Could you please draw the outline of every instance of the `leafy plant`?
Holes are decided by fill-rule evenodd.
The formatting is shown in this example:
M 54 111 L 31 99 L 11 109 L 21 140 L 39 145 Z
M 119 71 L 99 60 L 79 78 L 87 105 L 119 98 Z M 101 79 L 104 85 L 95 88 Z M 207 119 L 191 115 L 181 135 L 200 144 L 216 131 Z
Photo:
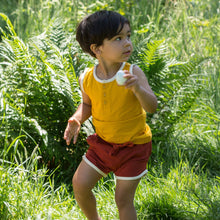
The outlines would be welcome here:
M 18 159 L 16 161 L 12 162 L 1 159 L 0 172 L 0 218 L 4 220 L 9 219 L 27 219 L 31 218 L 38 219 L 67 219 L 71 218 L 80 219 L 80 213 L 76 212 L 77 208 L 73 208 L 73 204 L 75 204 L 73 197 L 68 192 L 68 188 L 63 183 L 59 187 L 55 187 L 53 173 L 49 174 L 47 168 L 43 167 L 39 168 L 39 147 L 36 146 L 30 156 L 21 154 L 26 151 L 25 146 L 23 151 L 17 152 L 13 155 Z M 22 138 L 16 140 L 19 140 L 22 144 Z
M 48 167 L 53 168 L 60 164 L 63 169 L 69 169 L 71 174 L 78 164 L 86 146 L 85 139 L 85 131 L 82 130 L 79 140 L 76 146 L 69 148 L 65 147 L 65 142 L 62 138 L 68 119 L 74 111 L 80 100 L 79 88 L 77 75 L 75 74 L 73 57 L 71 53 L 72 47 L 72 39 L 62 28 L 61 23 L 55 20 L 53 25 L 46 33 L 31 39 L 30 43 L 24 43 L 16 34 L 12 25 L 5 15 L 1 14 L 7 23 L 11 35 L 7 35 L 3 31 L 4 37 L 1 46 L 0 56 L 5 60 L 0 64 L 5 68 L 1 77 L 1 85 L 0 87 L 2 103 L 1 109 L 2 113 L 1 120 L 1 132 L 5 138 L 1 142 L 2 146 L 7 146 L 13 139 L 22 134 L 28 134 L 28 136 L 33 138 L 40 147 L 43 156 L 42 163 L 48 164 Z M 27 137 L 26 142 L 27 149 L 31 152 L 33 148 Z
M 68 117 L 72 114 L 80 99 L 78 76 L 85 67 L 93 65 L 95 60 L 83 54 L 73 36 L 76 25 L 82 17 L 99 9 L 108 9 L 117 11 L 129 18 L 132 26 L 132 41 L 136 48 L 130 62 L 138 64 L 144 71 L 159 100 L 158 112 L 154 115 L 148 115 L 148 120 L 153 132 L 153 154 L 148 165 L 150 174 L 141 181 L 136 193 L 135 204 L 139 219 L 219 219 L 219 134 L 220 122 L 219 111 L 220 107 L 219 72 L 219 1 L 215 0 L 169 1 L 165 0 L 156 1 L 112 0 L 97 1 L 57 0 L 40 1 L 32 0 L 1 0 L 1 11 L 7 15 L 1 14 L 0 25 L 2 29 L 0 39 L 0 100 L 0 219 L 27 219 L 31 218 L 42 219 L 85 219 L 69 192 L 72 174 L 86 149 L 85 134 L 89 130 L 84 126 L 77 145 L 67 147 L 63 139 L 63 133 Z M 94 190 L 97 198 L 97 206 L 103 219 L 118 218 L 117 208 L 114 202 L 114 190 L 115 180 L 112 176 L 101 181 Z M 56 168 L 55 180 L 68 178 L 68 186 L 63 185 L 62 181 L 55 183 L 47 168 Z
M 169 172 L 164 176 L 158 176 L 158 172 L 154 168 L 147 178 L 142 180 L 136 194 L 136 205 L 139 211 L 138 214 L 140 219 L 210 219 L 219 219 L 219 213 L 217 212 L 217 204 L 219 204 L 219 183 L 207 178 L 203 173 L 196 175 L 194 170 L 188 164 L 181 161 L 176 168 L 170 167 Z M 213 194 L 211 189 L 213 186 L 216 190 L 216 194 Z
M 153 41 L 149 39 L 146 39 L 138 44 L 132 61 L 136 62 L 144 71 L 153 90 L 157 96 L 159 105 L 158 108 L 158 112 L 152 116 L 150 114 L 150 124 L 154 133 L 154 139 L 164 141 L 172 134 L 175 126 L 188 110 L 190 110 L 202 88 L 202 82 L 203 76 L 197 74 L 197 70 L 204 59 L 202 58 L 193 60 L 186 62 L 182 62 L 169 58 L 168 48 L 164 40 Z

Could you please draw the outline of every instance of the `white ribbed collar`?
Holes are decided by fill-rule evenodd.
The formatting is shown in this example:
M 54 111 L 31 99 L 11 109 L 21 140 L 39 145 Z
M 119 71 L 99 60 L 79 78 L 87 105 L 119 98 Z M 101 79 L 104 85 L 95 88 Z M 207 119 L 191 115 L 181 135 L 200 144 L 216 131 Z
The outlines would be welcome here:
M 96 72 L 96 71 L 98 64 L 94 67 L 93 73 L 93 77 L 94 75 L 95 80 L 101 83 L 108 83 L 114 81 L 116 78 L 116 73 L 112 78 L 108 79 L 105 80 L 104 78 L 103 80 L 97 77 Z M 125 63 L 124 61 L 118 71 L 123 69 L 125 65 Z

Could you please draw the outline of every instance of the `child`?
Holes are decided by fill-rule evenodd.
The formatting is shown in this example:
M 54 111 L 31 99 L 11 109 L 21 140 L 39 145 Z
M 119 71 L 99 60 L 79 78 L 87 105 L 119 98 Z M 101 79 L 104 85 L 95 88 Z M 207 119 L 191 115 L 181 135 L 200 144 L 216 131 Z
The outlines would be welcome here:
M 93 187 L 102 176 L 106 176 L 110 172 L 114 172 L 116 179 L 115 199 L 119 212 L 120 220 L 132 220 L 137 219 L 136 211 L 133 202 L 136 189 L 141 178 L 147 173 L 146 166 L 151 153 L 151 131 L 149 127 L 146 123 L 146 111 L 152 113 L 156 111 L 157 107 L 157 99 L 150 87 L 144 73 L 138 66 L 127 63 L 133 48 L 130 38 L 131 30 L 129 21 L 121 15 L 115 12 L 102 10 L 86 17 L 82 20 L 77 29 L 76 38 L 84 52 L 87 52 L 98 60 L 98 64 L 92 68 L 86 69 L 79 79 L 82 95 L 82 102 L 72 117 L 68 120 L 68 124 L 64 134 L 67 145 L 69 145 L 72 138 L 75 145 L 81 124 L 91 116 L 92 118 L 96 133 L 88 137 L 87 141 L 90 147 L 82 160 L 73 177 L 73 187 L 76 200 L 81 209 L 89 220 L 96 220 L 101 219 L 97 213 L 95 197 L 92 192 Z M 118 70 L 124 70 L 126 82 L 119 87 L 115 79 Z

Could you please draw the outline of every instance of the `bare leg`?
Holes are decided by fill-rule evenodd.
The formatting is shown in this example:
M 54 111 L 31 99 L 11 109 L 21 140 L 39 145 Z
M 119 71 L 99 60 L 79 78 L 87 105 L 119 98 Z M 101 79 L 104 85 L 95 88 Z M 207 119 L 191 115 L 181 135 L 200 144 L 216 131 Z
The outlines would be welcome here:
M 135 180 L 119 180 L 117 179 L 116 185 L 115 198 L 117 206 L 118 207 L 120 220 L 137 220 L 137 217 L 135 208 L 133 202 L 135 194 L 136 189 L 140 180 L 141 179 Z
M 89 220 L 99 220 L 101 219 L 98 215 L 96 207 L 96 200 L 92 192 L 92 190 L 95 185 L 102 176 L 94 169 L 88 165 L 85 161 L 82 160 L 74 175 L 72 183 L 73 183 L 73 191 L 74 189 L 75 198 L 78 204 L 83 212 Z

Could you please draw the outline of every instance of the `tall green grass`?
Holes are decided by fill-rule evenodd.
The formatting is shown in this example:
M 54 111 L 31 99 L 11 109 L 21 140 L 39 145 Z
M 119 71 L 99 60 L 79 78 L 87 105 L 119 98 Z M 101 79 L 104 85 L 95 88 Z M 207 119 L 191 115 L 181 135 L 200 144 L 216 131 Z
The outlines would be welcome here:
M 139 219 L 220 219 L 220 171 L 219 167 L 220 151 L 219 147 L 220 123 L 220 94 L 219 55 L 220 29 L 219 16 L 220 6 L 218 0 L 171 1 L 167 0 L 137 1 L 132 0 L 88 1 L 67 0 L 47 1 L 24 0 L 8 1 L 2 0 L 1 14 L 0 77 L 0 219 L 85 219 L 75 202 L 71 187 L 71 179 L 75 169 L 86 149 L 85 138 L 92 128 L 89 121 L 83 128 L 77 145 L 67 148 L 62 137 L 68 117 L 73 113 L 80 100 L 78 76 L 85 67 L 93 64 L 94 60 L 83 54 L 74 38 L 75 26 L 85 15 L 100 9 L 108 9 L 115 10 L 125 15 L 131 20 L 134 46 L 134 53 L 130 60 L 139 64 L 145 72 L 152 87 L 158 97 L 159 105 L 157 113 L 148 116 L 148 122 L 152 128 L 153 136 L 153 153 L 148 165 L 149 173 L 141 182 L 137 190 L 135 204 Z M 98 208 L 103 219 L 119 219 L 114 199 L 115 179 L 110 175 L 98 183 L 94 191 L 96 195 Z
M 175 168 L 171 168 L 167 176 L 158 176 L 158 172 L 153 171 L 145 178 L 140 182 L 135 198 L 135 206 L 137 210 L 138 219 L 211 219 L 215 220 L 219 219 L 219 195 L 220 191 L 219 186 L 219 179 L 215 180 L 208 179 L 205 174 L 196 175 L 193 169 L 190 169 L 188 164 L 184 163 Z M 85 219 L 75 202 L 73 197 L 67 190 L 65 185 L 55 188 L 51 177 L 47 175 L 46 169 L 37 169 L 36 163 L 31 159 L 32 167 L 26 165 L 30 159 L 29 157 L 26 161 L 18 165 L 12 165 L 6 168 L 1 166 L 0 172 L 1 178 L 1 194 L 0 198 L 1 210 L 1 219 Z M 97 199 L 98 209 L 103 219 L 118 219 L 118 215 L 114 199 L 114 180 L 109 177 L 100 181 L 94 191 Z
M 79 214 L 77 214 L 73 206 L 75 202 L 71 194 L 67 190 L 66 186 L 62 184 L 59 187 L 55 188 L 54 182 L 51 173 L 49 176 L 47 169 L 43 168 L 38 168 L 38 163 L 39 155 L 37 146 L 31 157 L 24 158 L 17 152 L 17 162 L 12 163 L 8 161 L 1 161 L 0 172 L 0 218 L 5 220 L 12 219 L 68 219 L 72 218 L 79 219 Z

